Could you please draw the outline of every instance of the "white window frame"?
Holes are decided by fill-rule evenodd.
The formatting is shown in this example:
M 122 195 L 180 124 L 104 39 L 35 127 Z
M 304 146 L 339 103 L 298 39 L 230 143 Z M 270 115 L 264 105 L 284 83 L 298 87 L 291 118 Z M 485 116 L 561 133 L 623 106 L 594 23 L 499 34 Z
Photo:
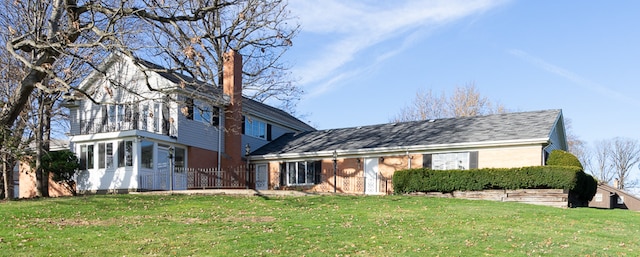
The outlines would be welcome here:
M 455 152 L 451 153 L 440 153 L 432 154 L 432 170 L 468 170 L 470 167 L 470 152 Z
M 261 120 L 253 118 L 247 116 L 246 118 L 245 116 L 245 124 L 244 122 L 245 130 L 245 135 L 266 140 L 267 140 L 267 123 Z
M 197 100 L 193 100 L 194 104 L 193 109 L 194 107 L 193 114 L 193 120 L 202 122 L 207 124 L 211 124 L 212 123 L 213 113 L 213 106 L 202 101 L 195 99 Z
M 297 162 L 285 162 L 286 173 L 285 171 L 286 177 L 286 181 L 288 186 L 300 186 L 313 185 L 317 183 L 315 180 L 315 173 L 320 171 L 315 171 L 315 161 L 299 161 Z M 299 180 L 300 176 L 300 172 L 304 173 L 304 182 L 301 184 Z M 296 181 L 291 182 L 291 173 L 295 173 L 294 177 Z M 301 171 L 301 168 L 305 170 Z

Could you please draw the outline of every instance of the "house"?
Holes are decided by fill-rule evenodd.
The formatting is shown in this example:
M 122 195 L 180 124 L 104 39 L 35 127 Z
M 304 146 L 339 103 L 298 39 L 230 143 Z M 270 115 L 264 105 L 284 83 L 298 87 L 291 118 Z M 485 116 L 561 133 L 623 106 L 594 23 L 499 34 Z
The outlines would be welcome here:
M 634 195 L 626 191 L 610 186 L 605 183 L 599 183 L 597 189 L 596 193 L 593 198 L 588 205 L 589 207 L 607 209 L 627 209 L 635 211 L 640 211 L 640 199 Z
M 32 159 L 31 161 L 32 156 L 27 154 L 27 155 L 20 157 L 22 158 L 14 167 L 14 197 L 19 198 L 32 198 L 36 196 L 36 178 L 35 173 L 31 165 Z M 51 173 L 48 182 L 49 188 L 48 192 L 50 197 L 70 196 L 73 194 L 67 188 L 53 180 Z M 60 139 L 51 139 L 49 142 L 50 146 L 49 151 L 57 151 L 69 149 L 69 141 Z M 33 152 L 35 148 L 35 143 L 30 145 L 29 152 Z
M 224 54 L 223 83 L 222 88 L 197 81 L 180 73 L 170 72 L 160 66 L 148 61 L 130 58 L 122 54 L 114 53 L 100 66 L 100 72 L 94 70 L 78 87 L 90 97 L 67 102 L 70 114 L 70 136 L 71 148 L 79 157 L 81 169 L 77 181 L 77 192 L 82 193 L 96 193 L 183 189 L 187 188 L 187 175 L 184 171 L 190 168 L 217 168 L 234 167 L 244 164 L 245 148 L 256 149 L 287 133 L 300 133 L 314 130 L 312 127 L 281 110 L 242 96 L 242 56 L 234 51 Z
M 396 170 L 425 167 L 439 169 L 503 168 L 544 165 L 549 153 L 556 149 L 567 150 L 563 117 L 561 109 L 540 111 L 509 113 L 471 117 L 439 119 L 337 129 L 288 133 L 252 152 L 247 159 L 255 165 L 256 177 L 256 185 L 262 185 L 258 189 L 291 189 L 318 192 L 337 192 L 361 194 L 383 194 L 392 192 L 393 187 L 391 178 Z

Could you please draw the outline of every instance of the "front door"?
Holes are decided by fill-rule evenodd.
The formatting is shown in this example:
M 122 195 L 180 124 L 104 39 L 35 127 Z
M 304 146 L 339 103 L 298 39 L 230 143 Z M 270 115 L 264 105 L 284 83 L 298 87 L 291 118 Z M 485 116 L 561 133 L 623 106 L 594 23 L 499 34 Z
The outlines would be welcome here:
M 159 147 L 158 150 L 157 162 L 157 166 L 156 173 L 154 177 L 154 186 L 153 190 L 170 190 L 170 167 L 169 152 L 167 148 L 163 147 Z
M 258 164 L 257 166 L 256 164 L 255 189 L 258 190 L 267 190 L 268 188 L 268 179 L 267 164 Z
M 378 194 L 378 158 L 365 158 L 365 194 Z

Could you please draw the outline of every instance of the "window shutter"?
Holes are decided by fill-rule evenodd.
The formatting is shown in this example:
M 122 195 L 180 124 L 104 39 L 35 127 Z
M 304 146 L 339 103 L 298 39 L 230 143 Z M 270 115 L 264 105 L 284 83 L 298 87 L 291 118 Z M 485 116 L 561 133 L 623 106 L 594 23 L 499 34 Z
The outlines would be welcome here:
M 432 169 L 432 154 L 424 154 L 423 157 L 423 168 Z
M 478 167 L 478 151 L 471 151 L 473 152 L 469 152 L 469 169 L 477 169 Z
M 315 176 L 314 184 L 318 184 L 322 183 L 322 161 L 315 161 L 314 164 L 314 173 L 315 171 L 314 178 Z
M 266 134 L 267 140 L 267 141 L 271 141 L 272 139 L 272 126 L 271 124 L 267 124 L 266 126 L 266 130 L 267 136 Z
M 282 162 L 281 164 L 280 162 L 280 186 L 282 187 L 286 185 L 286 175 L 287 177 L 286 170 L 286 162 Z
M 213 106 L 212 109 L 212 121 L 211 121 L 213 126 L 219 126 L 220 122 L 220 108 Z
M 242 123 L 241 128 L 242 126 L 242 130 L 241 134 L 243 134 L 244 135 L 246 131 L 246 121 L 245 121 L 246 119 L 244 115 L 242 117 Z
M 193 120 L 194 118 L 194 100 L 190 98 L 189 97 L 186 101 L 187 112 L 186 117 L 188 119 Z
M 108 119 L 108 112 L 107 108 L 109 108 L 105 105 L 103 105 L 102 108 L 102 126 L 107 125 Z

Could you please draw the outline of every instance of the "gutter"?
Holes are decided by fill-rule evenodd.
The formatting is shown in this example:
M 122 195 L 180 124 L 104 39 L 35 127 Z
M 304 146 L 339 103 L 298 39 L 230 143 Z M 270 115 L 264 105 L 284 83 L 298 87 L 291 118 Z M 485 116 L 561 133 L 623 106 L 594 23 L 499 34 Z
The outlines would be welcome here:
M 371 157 L 380 156 L 384 156 L 392 153 L 405 154 L 411 152 L 431 152 L 457 150 L 468 148 L 477 148 L 503 146 L 514 146 L 529 145 L 544 144 L 549 142 L 550 138 L 535 138 L 537 139 L 517 140 L 496 141 L 469 143 L 444 144 L 430 145 L 403 146 L 391 147 L 385 147 L 366 149 L 359 149 L 343 150 L 333 149 L 321 151 L 298 153 L 269 154 L 265 155 L 254 155 L 250 156 L 250 161 L 270 160 L 293 159 L 328 158 L 332 158 L 334 151 L 342 158 L 346 158 L 366 155 L 370 155 Z

